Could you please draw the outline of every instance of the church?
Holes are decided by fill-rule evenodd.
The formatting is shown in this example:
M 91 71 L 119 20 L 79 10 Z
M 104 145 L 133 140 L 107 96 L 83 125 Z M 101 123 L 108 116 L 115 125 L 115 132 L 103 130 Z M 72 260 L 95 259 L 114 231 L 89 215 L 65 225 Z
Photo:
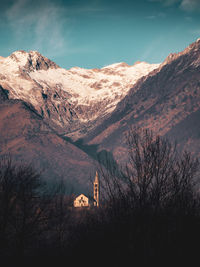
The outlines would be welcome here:
M 93 197 L 88 197 L 83 194 L 78 195 L 75 199 L 74 202 L 74 206 L 75 208 L 84 207 L 98 207 L 99 205 L 99 200 L 100 192 L 99 181 L 98 172 L 96 172 L 95 178 L 93 184 Z

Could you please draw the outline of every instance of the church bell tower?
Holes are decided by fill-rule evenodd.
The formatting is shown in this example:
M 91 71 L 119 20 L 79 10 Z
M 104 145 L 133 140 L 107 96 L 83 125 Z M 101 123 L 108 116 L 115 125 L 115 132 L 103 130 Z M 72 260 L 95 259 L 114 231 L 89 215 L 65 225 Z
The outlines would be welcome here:
M 94 181 L 94 198 L 95 202 L 94 200 L 94 206 L 97 206 L 98 208 L 99 204 L 99 180 L 98 173 L 96 170 L 96 173 Z

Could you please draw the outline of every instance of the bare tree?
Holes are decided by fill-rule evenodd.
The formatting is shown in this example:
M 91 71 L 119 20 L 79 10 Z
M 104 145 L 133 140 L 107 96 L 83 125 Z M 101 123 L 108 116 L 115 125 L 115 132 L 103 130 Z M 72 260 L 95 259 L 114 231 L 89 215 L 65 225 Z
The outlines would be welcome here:
M 27 247 L 32 246 L 41 232 L 45 224 L 45 214 L 47 206 L 45 200 L 45 185 L 42 181 L 39 173 L 34 170 L 32 166 L 23 164 L 18 164 L 13 162 L 10 156 L 1 159 L 0 162 L 1 166 L 0 175 L 0 209 L 1 231 L 2 241 L 6 243 L 2 244 L 3 245 L 8 244 L 8 249 L 12 247 L 13 250 L 15 246 L 18 255 L 23 255 Z
M 7 240 L 9 224 L 10 218 L 12 214 L 14 207 L 14 194 L 16 183 L 16 176 L 15 167 L 13 166 L 11 158 L 8 156 L 0 158 L 0 239 L 1 241 L 0 246 L 1 248 L 5 248 L 7 244 Z
M 191 201 L 194 197 L 194 186 L 197 180 L 199 163 L 197 159 L 193 158 L 190 153 L 184 152 L 181 156 L 177 151 L 176 144 L 172 144 L 168 139 L 155 135 L 149 130 L 140 130 L 132 128 L 129 131 L 126 136 L 127 146 L 128 162 L 126 164 L 119 166 L 110 162 L 108 158 L 101 159 L 100 163 L 104 160 L 103 164 L 99 164 L 99 171 L 100 173 L 102 190 L 109 203 L 124 205 L 131 208 L 138 207 L 142 208 L 146 207 L 156 210 L 175 201 L 182 201 L 181 205 L 189 203 L 186 199 Z
M 182 200 L 189 194 L 191 195 L 194 190 L 194 184 L 197 179 L 199 163 L 197 159 L 193 158 L 190 153 L 184 152 L 181 156 L 177 151 L 176 144 L 172 144 L 168 139 L 155 136 L 150 130 L 137 130 L 131 129 L 127 135 L 127 140 L 129 157 L 129 161 L 126 167 L 126 175 L 130 191 L 134 199 L 140 206 L 147 205 L 153 206 L 156 209 L 161 207 L 179 195 L 182 194 Z
M 181 257 L 190 259 L 196 249 L 193 239 L 199 240 L 199 198 L 198 190 L 199 168 L 199 161 L 188 152 L 179 153 L 176 145 L 167 139 L 154 134 L 148 130 L 131 128 L 125 137 L 127 142 L 127 162 L 117 166 L 108 158 L 99 159 L 104 163 L 98 165 L 101 188 L 105 203 L 100 209 L 102 224 L 106 225 L 105 229 L 111 229 L 107 234 L 108 236 L 105 242 L 114 244 L 115 248 L 129 260 L 133 258 L 141 266 L 147 266 L 150 262 L 159 261 L 167 256 L 170 262 L 173 258 L 179 263 Z M 198 238 L 194 238 L 195 234 Z
M 44 220 L 43 222 L 44 216 L 44 209 L 42 193 L 42 187 L 43 185 L 41 181 L 40 175 L 30 166 L 20 166 L 17 168 L 16 177 L 17 181 L 16 185 L 15 198 L 15 209 L 12 215 L 11 222 L 15 235 L 15 240 L 16 240 L 19 253 L 23 253 L 28 244 L 30 240 L 39 235 L 43 226 Z
M 66 246 L 67 242 L 67 235 L 69 230 L 69 226 L 71 222 L 72 210 L 71 208 L 72 200 L 70 196 L 66 194 L 66 185 L 63 179 L 60 179 L 55 186 L 51 193 L 51 206 L 50 208 L 48 226 L 51 233 L 51 239 L 54 240 L 54 244 L 57 252 L 61 254 L 64 250 Z

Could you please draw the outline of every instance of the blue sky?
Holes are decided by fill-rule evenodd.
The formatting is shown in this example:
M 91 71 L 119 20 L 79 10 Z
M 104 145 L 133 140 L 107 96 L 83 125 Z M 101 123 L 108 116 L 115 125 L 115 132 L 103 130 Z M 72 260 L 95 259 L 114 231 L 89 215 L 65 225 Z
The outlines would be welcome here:
M 54 61 L 62 67 L 69 69 L 70 67 L 77 66 L 87 68 L 98 68 L 110 64 L 118 62 L 125 62 L 131 65 L 136 61 L 146 61 L 150 63 L 158 63 L 163 61 L 169 53 L 182 51 L 186 47 L 200 37 L 200 0 L 124 0 L 122 1 L 114 0 L 35 0 L 1 0 L 0 7 L 0 55 L 5 57 L 17 50 L 26 50 L 24 51 L 36 50 Z

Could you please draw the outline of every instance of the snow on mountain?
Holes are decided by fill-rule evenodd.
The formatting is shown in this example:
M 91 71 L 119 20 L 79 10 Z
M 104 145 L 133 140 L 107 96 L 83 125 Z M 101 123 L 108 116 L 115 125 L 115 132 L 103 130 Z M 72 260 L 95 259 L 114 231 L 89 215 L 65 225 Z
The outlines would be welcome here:
M 122 96 L 124 96 L 127 92 L 138 79 L 147 74 L 154 69 L 158 67 L 158 65 L 151 65 L 143 62 L 135 66 L 127 66 L 121 67 L 119 63 L 114 67 L 105 67 L 101 69 L 95 69 L 71 68 L 70 70 L 60 69 L 56 71 L 54 69 L 35 71 L 30 74 L 30 77 L 36 81 L 40 84 L 45 88 L 46 84 L 50 85 L 54 87 L 58 85 L 65 91 L 71 94 L 72 96 L 70 99 L 71 102 L 76 103 L 80 105 L 90 105 L 94 101 L 104 100 L 109 99 L 111 103 L 109 106 L 115 107 L 115 106 Z M 112 110 L 110 108 L 109 112 Z
M 157 64 L 150 64 L 143 62 L 138 62 L 131 66 L 125 63 L 118 63 L 107 66 L 100 69 L 86 69 L 75 67 L 68 70 L 61 68 L 53 62 L 36 51 L 24 52 L 26 51 L 16 51 L 6 58 L 0 58 L 0 85 L 9 91 L 9 98 L 21 99 L 32 104 L 39 113 L 55 127 L 59 126 L 70 136 L 76 138 L 80 137 L 85 132 L 96 124 L 97 119 L 102 118 L 113 111 L 120 100 L 126 96 L 131 87 L 142 77 L 147 75 L 161 65 Z
M 2 68 L 3 69 L 17 73 L 21 70 L 24 71 L 32 71 L 42 69 L 54 68 L 58 68 L 58 66 L 53 62 L 47 58 L 41 55 L 39 52 L 35 51 L 31 51 L 28 53 L 22 50 L 20 50 L 12 53 L 9 57 L 5 58 L 2 58 L 3 63 Z
M 190 45 L 183 51 L 179 53 L 169 55 L 160 67 L 149 75 L 140 79 L 120 102 L 112 113 L 86 136 L 81 143 L 98 147 L 98 152 L 105 150 L 109 151 L 117 161 L 127 161 L 127 151 L 125 135 L 132 125 L 137 128 L 150 129 L 155 133 L 170 138 L 173 142 L 176 141 L 178 150 L 189 151 L 194 155 L 200 156 L 200 65 L 200 39 Z

